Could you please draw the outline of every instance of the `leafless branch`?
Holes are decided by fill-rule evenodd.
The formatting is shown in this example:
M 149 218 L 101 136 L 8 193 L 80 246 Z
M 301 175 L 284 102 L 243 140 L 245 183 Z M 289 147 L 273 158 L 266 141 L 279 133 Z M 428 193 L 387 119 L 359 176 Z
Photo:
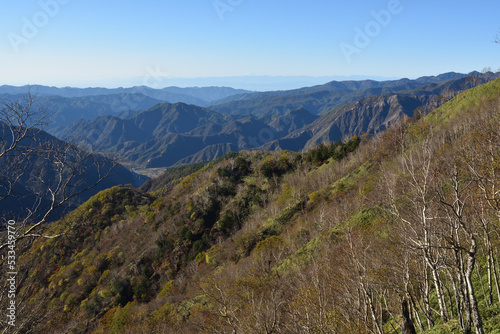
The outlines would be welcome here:
M 75 200 L 83 193 L 94 188 L 110 175 L 117 164 L 116 160 L 95 153 L 91 150 L 79 145 L 57 140 L 42 131 L 43 127 L 47 125 L 49 116 L 47 110 L 41 106 L 35 106 L 37 99 L 29 90 L 28 94 L 16 100 L 1 100 L 0 105 L 0 202 L 10 198 L 24 204 L 24 214 L 18 220 L 17 240 L 36 237 L 55 238 L 65 234 L 46 235 L 37 230 L 57 213 L 61 213 L 69 206 L 75 204 Z M 22 194 L 16 193 L 16 185 L 22 181 Z M 7 244 L 3 241 L 0 245 L 0 250 L 4 248 Z

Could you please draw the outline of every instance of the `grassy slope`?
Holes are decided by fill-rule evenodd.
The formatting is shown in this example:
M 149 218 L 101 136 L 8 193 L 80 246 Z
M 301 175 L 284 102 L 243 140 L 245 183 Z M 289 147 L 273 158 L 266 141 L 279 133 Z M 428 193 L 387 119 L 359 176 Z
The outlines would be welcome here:
M 456 117 L 460 117 L 464 113 L 474 111 L 486 102 L 497 99 L 500 91 L 500 82 L 498 79 L 488 83 L 471 89 L 457 96 L 453 99 L 447 102 L 446 104 L 430 113 L 426 118 L 430 122 L 437 124 L 444 124 Z

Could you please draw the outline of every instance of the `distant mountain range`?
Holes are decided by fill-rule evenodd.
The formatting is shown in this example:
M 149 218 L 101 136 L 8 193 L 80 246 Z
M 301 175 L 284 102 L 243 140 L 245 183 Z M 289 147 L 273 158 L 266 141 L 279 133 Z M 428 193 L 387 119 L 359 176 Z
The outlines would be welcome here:
M 244 94 L 251 91 L 224 87 L 193 87 L 189 88 L 169 87 L 158 89 L 145 86 L 139 86 L 128 88 L 83 88 L 63 87 L 63 88 L 43 86 L 39 85 L 23 86 L 19 87 L 4 85 L 0 87 L 0 94 L 7 94 L 12 95 L 25 94 L 30 88 L 32 92 L 42 96 L 81 97 L 104 95 L 131 94 L 139 94 L 163 101 L 172 103 L 181 102 L 191 104 L 204 105 L 216 100 L 237 94 Z
M 448 73 L 437 76 L 387 81 L 333 81 L 326 84 L 287 91 L 251 92 L 218 87 L 200 88 L 180 88 L 172 87 L 159 90 L 142 87 L 112 90 L 100 88 L 79 89 L 73 88 L 33 87 L 40 94 L 57 93 L 73 97 L 58 97 L 42 95 L 40 101 L 54 110 L 55 125 L 48 129 L 59 138 L 83 142 L 105 152 L 116 154 L 119 158 L 133 166 L 149 168 L 164 167 L 210 160 L 228 152 L 246 149 L 285 149 L 299 151 L 325 141 L 338 141 L 352 135 L 371 134 L 381 131 L 404 115 L 412 116 L 416 108 L 426 113 L 459 92 L 499 76 L 492 73 L 485 75 L 475 72 L 470 74 Z M 21 88 L 1 86 L 0 93 L 20 93 Z M 164 99 L 189 95 L 193 100 L 187 99 L 173 103 L 165 103 Z M 198 105 L 184 102 L 204 100 Z M 202 107 L 208 100 L 212 100 L 208 107 Z
M 209 106 L 212 110 L 223 113 L 240 114 L 251 114 L 257 116 L 278 113 L 284 113 L 302 107 L 315 114 L 323 114 L 364 97 L 408 91 L 433 84 L 449 82 L 451 80 L 467 80 L 469 75 L 452 72 L 433 77 L 424 77 L 414 80 L 404 79 L 389 81 L 375 81 L 371 80 L 339 82 L 335 81 L 322 85 L 287 91 L 283 91 L 256 93 L 248 93 L 231 96 L 214 102 Z M 426 90 L 435 89 L 430 86 Z M 459 83 L 463 81 L 453 81 Z
M 118 88 L 114 89 L 100 88 L 87 88 L 83 89 L 67 87 L 62 88 L 34 85 L 21 87 L 7 86 L 0 86 L 0 99 L 15 99 L 30 90 L 38 96 L 38 105 L 48 109 L 51 116 L 51 124 L 46 128 L 51 132 L 55 129 L 67 126 L 79 119 L 91 120 L 101 116 L 112 115 L 127 118 L 161 103 L 175 103 L 179 102 L 204 106 L 212 102 L 235 94 L 250 93 L 249 91 L 222 87 L 187 88 L 169 87 L 162 89 L 155 89 L 147 87 Z

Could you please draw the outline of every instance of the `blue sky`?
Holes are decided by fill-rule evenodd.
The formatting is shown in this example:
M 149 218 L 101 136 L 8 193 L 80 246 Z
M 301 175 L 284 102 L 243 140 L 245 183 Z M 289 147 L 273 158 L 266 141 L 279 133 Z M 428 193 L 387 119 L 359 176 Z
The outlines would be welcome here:
M 467 72 L 489 67 L 496 71 L 500 66 L 500 46 L 492 42 L 500 29 L 500 2 L 496 0 L 455 1 L 405 0 L 343 0 L 145 0 L 141 1 L 119 0 L 5 0 L 0 2 L 0 84 L 42 84 L 62 86 L 126 86 L 141 84 L 168 86 L 171 78 L 221 77 L 238 76 L 319 76 L 415 77 L 438 74 L 450 71 Z

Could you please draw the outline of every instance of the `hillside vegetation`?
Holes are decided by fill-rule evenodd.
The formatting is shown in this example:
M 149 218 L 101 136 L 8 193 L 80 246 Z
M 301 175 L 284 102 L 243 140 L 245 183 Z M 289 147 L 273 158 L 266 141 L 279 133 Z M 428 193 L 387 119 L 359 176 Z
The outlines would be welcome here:
M 164 176 L 145 185 L 145 191 L 119 186 L 101 192 L 67 216 L 47 227 L 52 235 L 66 231 L 62 237 L 48 240 L 42 238 L 19 244 L 18 300 L 23 301 L 18 310 L 19 332 L 50 333 L 428 333 L 500 333 L 500 274 L 498 264 L 500 201 L 500 79 L 462 93 L 425 117 L 405 118 L 374 136 L 353 137 L 343 143 L 322 144 L 305 153 L 253 151 L 231 153 L 212 162 L 168 170 Z M 2 298 L 0 302 L 5 309 L 7 298 Z

